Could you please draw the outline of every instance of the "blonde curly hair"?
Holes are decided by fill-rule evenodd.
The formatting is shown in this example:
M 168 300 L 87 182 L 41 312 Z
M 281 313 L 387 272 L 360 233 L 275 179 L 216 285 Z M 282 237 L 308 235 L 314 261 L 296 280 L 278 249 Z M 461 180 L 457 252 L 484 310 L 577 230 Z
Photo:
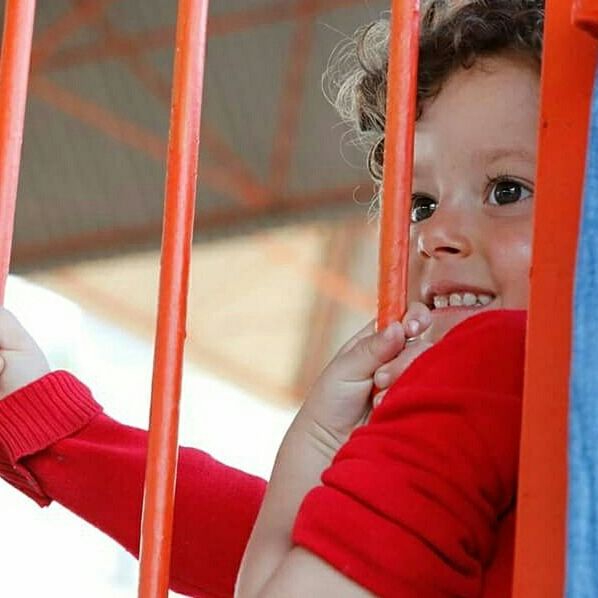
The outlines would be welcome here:
M 480 58 L 510 51 L 530 58 L 540 66 L 544 19 L 544 0 L 422 0 L 417 99 L 417 119 L 421 116 L 425 101 L 436 97 L 448 77 L 458 68 L 469 68 Z M 367 167 L 378 189 L 382 180 L 386 111 L 388 52 L 390 25 L 388 19 L 383 18 L 359 29 L 351 40 L 339 47 L 333 55 L 325 77 L 328 94 L 341 116 L 350 126 L 360 144 L 367 148 Z

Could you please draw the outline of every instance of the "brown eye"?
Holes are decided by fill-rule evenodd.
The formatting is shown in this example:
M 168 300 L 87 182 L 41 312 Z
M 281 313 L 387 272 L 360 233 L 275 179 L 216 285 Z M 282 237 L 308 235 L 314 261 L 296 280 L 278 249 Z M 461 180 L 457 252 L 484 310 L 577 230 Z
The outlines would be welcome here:
M 532 195 L 532 191 L 522 184 L 514 180 L 508 179 L 493 182 L 489 189 L 488 200 L 488 204 L 500 206 L 515 203 L 519 201 L 527 199 Z
M 428 196 L 420 195 L 414 195 L 412 199 L 411 210 L 411 222 L 414 223 L 420 222 L 428 218 L 433 214 L 437 207 L 437 203 L 436 200 Z

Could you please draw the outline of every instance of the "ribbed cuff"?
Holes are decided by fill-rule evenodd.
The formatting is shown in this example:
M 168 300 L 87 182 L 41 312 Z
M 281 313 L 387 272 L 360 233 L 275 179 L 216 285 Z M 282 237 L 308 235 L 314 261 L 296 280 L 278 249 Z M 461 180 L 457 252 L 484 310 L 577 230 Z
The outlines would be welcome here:
M 0 444 L 13 465 L 22 458 L 35 453 L 76 432 L 89 423 L 92 418 L 103 410 L 93 398 L 88 388 L 67 372 L 58 371 L 49 374 L 22 388 L 0 401 Z
M 55 443 L 77 432 L 87 425 L 103 408 L 94 400 L 88 388 L 67 372 L 57 371 L 47 375 L 18 390 L 4 399 L 0 400 L 0 477 L 37 502 L 41 506 L 47 506 L 52 500 L 43 491 L 39 483 L 34 476 L 20 460 L 43 450 Z

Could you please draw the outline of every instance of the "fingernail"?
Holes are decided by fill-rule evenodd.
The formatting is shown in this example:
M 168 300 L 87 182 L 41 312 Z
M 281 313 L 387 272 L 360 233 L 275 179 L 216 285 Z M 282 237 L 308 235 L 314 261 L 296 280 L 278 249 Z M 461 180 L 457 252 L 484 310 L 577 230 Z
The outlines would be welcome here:
M 374 382 L 377 388 L 382 389 L 387 387 L 390 381 L 390 376 L 387 372 L 381 371 L 383 372 L 376 372 L 374 378 Z
M 420 325 L 418 320 L 410 320 L 406 325 L 406 330 L 408 335 L 411 336 L 416 336 L 419 330 Z
M 383 334 L 383 338 L 387 340 L 391 340 L 395 335 L 397 327 L 397 323 L 393 322 L 384 330 Z
M 381 403 L 383 398 L 383 395 L 380 393 L 374 397 L 372 404 L 374 409 L 378 407 Z

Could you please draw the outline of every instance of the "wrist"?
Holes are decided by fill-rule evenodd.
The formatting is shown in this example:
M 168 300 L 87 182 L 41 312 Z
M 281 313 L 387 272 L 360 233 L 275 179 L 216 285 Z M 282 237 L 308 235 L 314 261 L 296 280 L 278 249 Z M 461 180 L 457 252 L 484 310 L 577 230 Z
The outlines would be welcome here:
M 289 431 L 294 438 L 296 442 L 301 444 L 307 450 L 318 455 L 330 463 L 338 451 L 348 438 L 349 432 L 345 433 L 325 425 L 307 409 L 302 408 L 297 415 Z

